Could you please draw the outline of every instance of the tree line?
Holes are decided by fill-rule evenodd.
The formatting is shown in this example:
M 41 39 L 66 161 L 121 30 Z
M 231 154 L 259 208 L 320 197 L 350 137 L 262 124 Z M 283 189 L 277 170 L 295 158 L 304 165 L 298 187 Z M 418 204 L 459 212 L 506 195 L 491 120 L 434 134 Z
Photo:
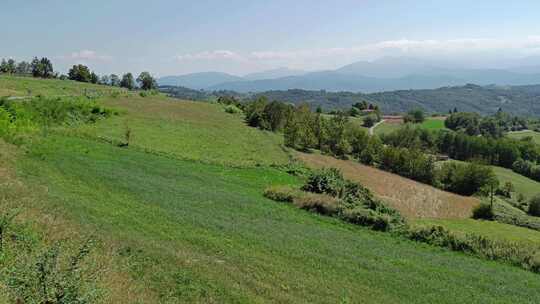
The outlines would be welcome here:
M 450 191 L 466 195 L 470 195 L 480 191 L 490 185 L 498 183 L 491 168 L 480 164 L 464 164 L 460 163 L 436 166 L 436 156 L 426 153 L 424 141 L 428 142 L 431 148 L 436 146 L 436 140 L 427 134 L 407 134 L 390 144 L 390 138 L 381 139 L 377 136 L 369 136 L 365 129 L 362 129 L 359 123 L 351 120 L 348 112 L 335 112 L 331 115 L 322 113 L 318 111 L 313 112 L 307 104 L 302 104 L 298 106 L 277 101 L 270 102 L 264 97 L 260 97 L 255 100 L 247 103 L 242 103 L 233 98 L 220 98 L 220 102 L 227 105 L 233 105 L 244 111 L 246 121 L 248 125 L 265 130 L 283 133 L 285 146 L 298 150 L 307 152 L 314 149 L 341 159 L 350 158 L 371 166 Z M 416 144 L 409 144 L 408 139 L 412 140 Z M 419 128 L 410 128 L 410 132 Z
M 40 59 L 36 57 L 30 62 L 23 61 L 17 62 L 12 59 L 2 59 L 0 63 L 0 74 L 6 74 L 24 76 L 30 76 L 38 78 L 57 78 L 63 80 L 70 80 L 82 82 L 121 87 L 131 90 L 135 89 L 150 90 L 157 89 L 158 85 L 154 77 L 148 72 L 143 72 L 136 78 L 129 72 L 122 75 L 121 77 L 115 74 L 99 76 L 87 66 L 81 64 L 73 65 L 69 70 L 67 76 L 54 71 L 53 64 L 48 58 L 44 57 Z

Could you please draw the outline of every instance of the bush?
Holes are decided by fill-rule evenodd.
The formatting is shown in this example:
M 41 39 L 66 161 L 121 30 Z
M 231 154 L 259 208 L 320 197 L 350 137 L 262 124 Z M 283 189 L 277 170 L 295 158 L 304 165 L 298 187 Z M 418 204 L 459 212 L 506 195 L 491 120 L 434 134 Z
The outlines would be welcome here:
M 486 203 L 481 203 L 480 205 L 476 206 L 473 210 L 473 216 L 471 216 L 475 219 L 480 219 L 491 220 L 493 219 L 495 215 L 493 209 L 491 205 Z
M 293 202 L 293 200 L 301 195 L 301 192 L 298 190 L 288 186 L 273 186 L 266 189 L 265 188 L 264 195 L 265 197 L 275 201 L 282 202 Z
M 377 231 L 386 231 L 390 230 L 391 226 L 392 219 L 390 216 L 383 214 L 379 214 L 375 211 L 359 207 L 351 209 L 345 209 L 341 214 L 341 218 L 346 221 L 355 224 L 364 226 L 368 226 Z
M 324 169 L 316 171 L 309 177 L 306 183 L 302 188 L 302 190 L 315 193 L 322 194 L 327 194 L 333 196 L 341 196 L 345 185 L 345 181 L 342 174 L 339 170 L 334 168 Z
M 225 112 L 231 114 L 235 114 L 242 113 L 242 110 L 236 106 L 232 104 L 225 106 Z
M 293 202 L 299 208 L 315 212 L 320 214 L 333 216 L 337 214 L 340 208 L 341 202 L 340 200 L 331 196 L 323 194 L 310 193 L 306 193 L 299 197 L 294 198 Z
M 540 195 L 537 195 L 530 200 L 528 212 L 530 215 L 539 217 L 540 215 Z

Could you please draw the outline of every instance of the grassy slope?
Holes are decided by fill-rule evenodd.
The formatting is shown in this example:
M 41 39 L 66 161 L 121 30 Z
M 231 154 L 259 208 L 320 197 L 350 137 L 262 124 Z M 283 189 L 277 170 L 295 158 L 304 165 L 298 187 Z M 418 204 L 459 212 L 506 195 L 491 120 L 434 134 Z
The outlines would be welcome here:
M 20 97 L 25 96 L 38 96 L 36 95 L 53 96 L 76 95 L 102 93 L 108 93 L 114 91 L 119 91 L 124 92 L 121 89 L 104 86 L 72 81 L 67 81 L 52 79 L 45 80 L 28 77 L 5 76 L 0 76 L 0 97 L 7 96 L 16 96 Z
M 106 105 L 124 110 L 126 114 L 103 121 L 90 128 L 85 128 L 84 132 L 94 137 L 105 137 L 122 141 L 127 125 L 132 131 L 131 145 L 143 149 L 169 154 L 179 158 L 214 163 L 219 163 L 242 166 L 281 164 L 287 163 L 288 157 L 282 148 L 282 136 L 269 132 L 263 132 L 246 126 L 241 115 L 226 114 L 221 105 L 196 102 L 182 101 L 172 101 L 161 96 L 155 96 L 146 98 L 136 97 L 112 99 L 107 101 Z
M 83 130 L 87 135 L 121 137 L 124 119 L 128 117 L 130 127 L 134 129 L 133 145 L 163 152 L 176 156 L 171 158 L 145 153 L 133 147 L 123 149 L 95 141 L 57 135 L 29 146 L 30 152 L 17 160 L 18 173 L 26 183 L 48 192 L 38 192 L 42 213 L 34 214 L 35 218 L 49 220 L 54 209 L 59 211 L 86 231 L 114 241 L 122 250 L 116 250 L 110 254 L 125 260 L 133 277 L 160 295 L 163 302 L 227 302 L 414 303 L 534 303 L 540 301 L 538 276 L 517 268 L 477 259 L 374 232 L 267 200 L 260 193 L 269 184 L 294 184 L 300 181 L 273 169 L 257 168 L 235 169 L 214 164 L 175 159 L 179 158 L 203 160 L 214 163 L 221 158 L 227 164 L 244 164 L 245 150 L 241 148 L 213 144 L 225 130 L 219 126 L 235 127 L 236 137 L 248 136 L 247 142 L 254 138 L 262 151 L 277 151 L 279 139 L 266 139 L 269 135 L 241 126 L 241 118 L 228 116 L 216 107 L 203 104 L 177 103 L 166 104 L 164 100 L 136 98 L 129 100 L 112 100 L 108 103 L 127 110 L 124 116 Z M 187 149 L 171 142 L 182 140 L 203 146 Z M 283 159 L 284 155 L 272 152 L 259 156 Z M 197 108 L 211 116 L 189 114 Z M 129 291 L 125 288 L 116 291 L 126 299 Z M 200 121 L 215 117 L 219 122 Z
M 493 169 L 499 179 L 501 183 L 510 182 L 514 185 L 516 192 L 521 193 L 527 198 L 530 198 L 535 195 L 540 193 L 540 183 L 526 177 L 522 175 L 516 173 L 509 169 L 494 166 Z
M 527 137 L 532 137 L 535 143 L 540 144 L 540 132 L 531 131 L 527 130 L 528 131 L 512 132 L 508 134 L 509 137 L 519 139 Z
M 482 221 L 470 219 L 445 219 L 439 220 L 423 219 L 415 221 L 415 224 L 424 225 L 429 224 L 436 225 L 440 225 L 454 232 L 463 233 L 470 233 L 484 236 L 493 239 L 503 241 L 523 243 L 529 245 L 540 247 L 540 232 L 529 229 L 501 223 L 492 221 Z
M 390 173 L 357 163 L 359 162 L 338 160 L 332 157 L 312 154 L 307 154 L 299 153 L 299 158 L 314 168 L 331 167 L 339 168 L 344 174 L 346 178 L 359 182 L 367 187 L 382 199 L 398 210 L 404 215 L 410 218 L 465 218 L 470 217 L 472 208 L 479 203 L 476 199 L 462 196 L 443 191 L 430 186 Z
M 445 129 L 444 123 L 444 119 L 440 117 L 429 117 L 421 124 L 417 125 L 418 127 L 433 130 Z M 402 127 L 404 124 L 388 123 L 384 122 L 375 128 L 374 133 L 378 135 L 387 134 L 392 132 Z
M 464 255 L 393 238 L 389 235 L 369 231 L 264 199 L 260 193 L 268 184 L 296 183 L 293 178 L 271 169 L 238 169 L 170 159 L 90 141 L 57 136 L 36 145 L 20 165 L 21 174 L 32 181 L 47 185 L 50 197 L 56 202 L 53 206 L 61 208 L 91 230 L 120 240 L 132 250 L 132 273 L 170 301 L 247 302 L 293 302 L 326 303 L 344 301 L 374 303 L 505 303 L 509 301 L 532 302 L 540 300 L 540 294 L 533 291 L 540 287 L 537 275 L 512 267 L 468 257 Z

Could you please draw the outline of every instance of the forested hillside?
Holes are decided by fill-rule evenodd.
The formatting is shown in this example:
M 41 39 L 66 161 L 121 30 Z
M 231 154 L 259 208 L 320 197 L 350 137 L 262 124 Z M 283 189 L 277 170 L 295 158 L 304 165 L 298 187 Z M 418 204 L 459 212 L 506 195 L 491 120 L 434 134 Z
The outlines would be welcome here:
M 184 88 L 165 87 L 161 89 L 172 96 L 180 98 L 194 98 L 198 100 L 206 100 L 224 95 L 233 96 L 245 100 L 256 99 L 264 95 L 270 100 L 276 100 L 295 104 L 308 103 L 313 110 L 319 106 L 326 110 L 347 109 L 357 102 L 365 101 L 377 104 L 384 113 L 403 113 L 415 108 L 419 108 L 432 113 L 446 113 L 450 110 L 457 109 L 464 112 L 477 112 L 481 114 L 493 114 L 499 109 L 512 114 L 528 116 L 535 115 L 540 115 L 540 85 L 516 86 L 481 86 L 470 84 L 464 86 L 446 87 L 430 90 L 408 90 L 392 91 L 368 94 L 348 92 L 341 92 L 315 91 L 296 89 L 281 91 L 269 91 L 253 94 L 245 94 L 229 91 L 219 91 L 213 92 L 192 90 Z

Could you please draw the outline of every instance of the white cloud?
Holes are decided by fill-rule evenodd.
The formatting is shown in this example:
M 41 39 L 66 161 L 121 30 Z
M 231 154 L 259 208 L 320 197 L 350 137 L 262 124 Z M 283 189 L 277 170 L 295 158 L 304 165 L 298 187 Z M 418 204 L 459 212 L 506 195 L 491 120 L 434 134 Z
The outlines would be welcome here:
M 69 55 L 59 56 L 59 60 L 60 59 L 75 61 L 79 62 L 94 61 L 108 61 L 112 60 L 112 56 L 100 54 L 95 51 L 91 50 L 81 50 L 79 51 L 73 52 Z
M 226 59 L 239 60 L 243 57 L 233 51 L 225 50 L 216 50 L 212 51 L 205 51 L 197 53 L 193 53 L 174 56 L 179 61 L 205 60 L 209 60 Z

